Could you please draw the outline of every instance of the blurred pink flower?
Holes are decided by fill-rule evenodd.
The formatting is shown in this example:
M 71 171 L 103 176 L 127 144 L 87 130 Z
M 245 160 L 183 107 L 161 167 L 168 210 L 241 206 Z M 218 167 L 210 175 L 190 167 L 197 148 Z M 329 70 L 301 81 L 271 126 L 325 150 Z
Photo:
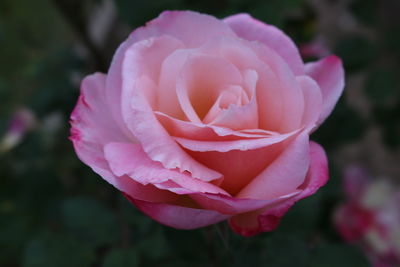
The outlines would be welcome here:
M 8 151 L 20 143 L 23 138 L 28 131 L 34 128 L 36 121 L 35 117 L 31 110 L 24 108 L 19 108 L 14 114 L 11 120 L 8 128 L 6 134 L 2 138 L 0 142 L 0 152 L 4 152 Z
M 346 241 L 359 245 L 364 250 L 374 267 L 389 267 L 400 266 L 400 187 L 395 186 L 387 180 L 383 179 L 371 180 L 365 170 L 357 166 L 353 166 L 346 170 L 344 178 L 344 190 L 346 195 L 347 201 L 338 208 L 335 214 L 335 222 L 337 230 Z

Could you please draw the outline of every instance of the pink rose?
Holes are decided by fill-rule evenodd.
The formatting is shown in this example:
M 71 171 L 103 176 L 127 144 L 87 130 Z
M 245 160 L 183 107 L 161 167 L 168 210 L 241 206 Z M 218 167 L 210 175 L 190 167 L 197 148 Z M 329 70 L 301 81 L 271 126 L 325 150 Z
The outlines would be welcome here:
M 86 77 L 81 85 L 81 95 L 71 118 L 71 138 L 79 158 L 120 191 L 143 212 L 158 222 L 180 229 L 192 229 L 216 223 L 228 219 L 233 230 L 242 235 L 248 236 L 275 229 L 280 219 L 295 202 L 316 192 L 328 179 L 327 160 L 323 149 L 317 144 L 309 141 L 309 136 L 329 115 L 343 90 L 344 76 L 341 61 L 334 55 L 313 63 L 304 64 L 295 45 L 284 33 L 245 14 L 239 14 L 220 20 L 211 16 L 185 11 L 168 11 L 132 33 L 116 52 L 107 75 L 99 73 Z

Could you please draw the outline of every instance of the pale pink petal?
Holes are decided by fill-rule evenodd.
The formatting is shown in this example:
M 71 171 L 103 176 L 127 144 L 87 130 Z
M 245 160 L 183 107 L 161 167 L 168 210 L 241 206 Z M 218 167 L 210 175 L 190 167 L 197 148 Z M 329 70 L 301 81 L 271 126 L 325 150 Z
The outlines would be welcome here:
M 257 97 L 256 90 L 256 86 L 258 78 L 257 72 L 253 70 L 246 70 L 243 74 L 244 86 L 249 89 L 246 91 L 250 92 L 251 100 L 246 103 L 242 105 L 241 100 L 241 95 L 246 95 L 243 90 L 240 90 L 239 94 L 237 97 L 236 102 L 231 101 L 227 107 L 223 108 L 215 118 L 208 124 L 215 125 L 225 127 L 233 130 L 250 129 L 257 129 L 259 120 L 258 116 Z
M 163 203 L 174 202 L 178 200 L 180 196 L 171 191 L 160 189 L 150 184 L 144 185 L 135 181 L 130 177 L 126 175 L 118 177 L 114 176 L 115 185 L 114 183 L 113 186 L 125 194 L 127 194 L 136 199 L 146 201 L 159 203 Z
M 104 89 L 106 75 L 98 73 L 86 77 L 81 84 L 81 94 L 77 104 L 71 116 L 71 139 L 74 145 L 75 150 L 78 156 L 83 162 L 91 167 L 96 172 L 113 185 L 115 184 L 114 177 L 109 171 L 108 165 L 103 156 L 103 145 L 113 140 L 118 141 L 133 142 L 135 141 L 126 136 L 119 128 L 115 121 L 110 115 L 108 111 L 108 105 L 105 99 L 105 87 Z
M 106 145 L 104 149 L 105 157 L 109 163 L 111 169 L 114 174 L 118 176 L 127 175 L 137 182 L 138 182 L 144 185 L 152 184 L 161 189 L 171 189 L 173 192 L 181 194 L 194 193 L 201 192 L 227 194 L 225 191 L 214 185 L 191 177 L 189 174 L 180 172 L 176 170 L 165 169 L 161 163 L 153 161 L 148 157 L 139 144 L 123 143 L 117 143 L 113 142 Z
M 200 123 L 211 108 L 223 89 L 228 85 L 242 85 L 242 76 L 239 70 L 231 63 L 225 59 L 203 55 L 190 55 L 182 69 L 182 72 L 177 81 L 177 93 L 179 102 L 187 118 L 193 122 Z
M 304 66 L 298 50 L 296 46 L 290 38 L 277 28 L 271 25 L 266 24 L 253 18 L 247 14 L 238 14 L 225 18 L 224 22 L 228 24 L 235 32 L 238 36 L 247 40 L 261 42 L 276 51 L 288 64 L 295 75 L 300 75 L 304 74 Z
M 136 142 L 135 139 L 126 136 L 118 126 L 110 113 L 105 97 L 105 75 L 97 73 L 86 77 L 83 81 L 81 87 L 81 95 L 75 108 L 71 116 L 71 139 L 78 157 L 104 179 L 121 191 L 125 192 L 138 199 L 157 202 L 170 201 L 175 199 L 174 194 L 167 191 L 157 189 L 153 186 L 144 186 L 134 181 L 130 178 L 126 176 L 117 177 L 110 169 L 107 161 L 104 157 L 103 148 L 106 144 L 113 141 L 130 142 Z
M 322 107 L 322 96 L 321 91 L 318 85 L 314 80 L 307 76 L 297 76 L 296 79 L 298 83 L 302 89 L 304 97 L 305 109 L 303 115 L 302 121 L 303 125 L 311 130 L 311 129 L 315 127 L 316 123 L 320 116 Z
M 178 77 L 181 72 L 183 66 L 186 62 L 189 55 L 195 53 L 194 49 L 178 49 L 169 55 L 162 63 L 159 81 L 157 91 L 157 99 L 158 105 L 156 110 L 178 119 L 186 119 L 186 117 L 182 110 L 181 106 L 180 106 L 176 92 L 176 85 Z
M 306 74 L 308 75 L 316 81 L 321 89 L 323 101 L 323 105 L 321 115 L 317 123 L 319 125 L 327 118 L 332 111 L 342 93 L 344 86 L 344 72 L 341 60 L 335 55 L 330 56 L 316 62 L 308 63 L 305 67 Z
M 227 152 L 209 151 L 203 152 L 187 150 L 190 155 L 199 162 L 217 171 L 222 174 L 224 178 L 220 187 L 230 194 L 234 196 L 255 177 L 260 173 L 280 154 L 284 147 L 286 142 L 278 142 L 261 148 L 250 150 L 240 151 L 242 150 L 230 150 Z
M 157 110 L 176 118 L 183 119 L 181 108 L 177 103 L 176 97 L 176 83 L 178 76 L 189 56 L 207 55 L 224 59 L 231 63 L 242 72 L 255 68 L 260 64 L 257 56 L 251 48 L 247 47 L 245 41 L 237 38 L 229 38 L 222 36 L 218 36 L 218 38 L 213 38 L 211 39 L 201 47 L 190 49 L 179 49 L 175 51 L 169 56 L 165 60 L 162 64 L 161 76 L 160 77 L 159 89 L 157 93 L 159 106 Z M 246 87 L 243 89 L 247 90 L 250 89 Z M 250 95 L 250 92 L 246 92 Z
M 304 181 L 309 165 L 309 134 L 304 132 L 294 139 L 276 159 L 263 171 L 256 177 L 245 187 L 240 192 L 236 197 L 258 199 L 271 199 L 294 192 Z
M 270 48 L 260 43 L 249 42 L 248 46 L 251 46 L 258 56 L 260 60 L 265 63 L 265 68 L 258 70 L 259 80 L 257 86 L 257 92 L 259 115 L 260 118 L 259 127 L 263 129 L 281 132 L 289 132 L 301 127 L 302 120 L 304 109 L 304 99 L 302 91 L 293 73 L 285 62 Z
M 255 130 L 245 130 L 235 131 L 227 128 L 216 126 L 208 125 L 201 123 L 196 123 L 180 120 L 172 117 L 168 115 L 161 112 L 155 112 L 158 119 L 163 126 L 168 132 L 171 136 L 178 137 L 186 138 L 194 140 L 215 141 L 229 141 L 234 140 L 262 138 L 269 137 L 272 135 L 278 135 L 279 133 L 267 131 L 259 129 Z
M 200 193 L 190 194 L 190 197 L 196 201 L 200 205 L 204 208 L 214 210 L 219 212 L 223 214 L 229 214 L 233 215 L 248 212 L 253 210 L 257 210 L 264 207 L 278 204 L 298 194 L 300 192 L 298 190 L 290 194 L 273 199 L 269 200 L 251 199 L 240 198 L 219 194 Z
M 230 220 L 230 224 L 233 230 L 239 234 L 246 236 L 251 236 L 261 232 L 270 231 L 274 230 L 278 225 L 282 217 L 295 202 L 313 194 L 328 181 L 328 162 L 324 151 L 322 147 L 312 141 L 310 144 L 310 166 L 305 181 L 298 189 L 302 191 L 297 195 L 280 204 L 265 208 L 255 211 L 238 215 L 234 217 Z
M 137 44 L 137 39 L 133 38 L 129 38 L 117 49 L 110 66 L 106 81 L 106 91 L 105 89 L 106 100 L 110 107 L 111 113 L 114 119 L 126 135 L 133 135 L 125 124 L 122 113 L 122 90 L 123 84 L 122 85 L 123 74 L 122 67 L 126 53 L 132 50 L 136 50 L 136 60 L 141 68 L 133 71 L 137 71 L 134 73 L 130 73 L 129 77 L 133 80 L 138 79 L 144 72 L 146 75 L 147 83 L 151 82 L 155 85 L 158 81 L 161 63 L 171 52 L 182 47 L 184 45 L 180 41 L 171 37 L 164 36 L 157 38 L 151 38 L 143 41 Z M 153 98 L 148 100 L 150 104 L 154 104 L 154 97 L 154 92 L 152 92 L 148 89 L 143 93 L 148 97 Z M 153 86 L 150 88 L 154 91 L 155 87 Z
M 257 100 L 259 119 L 259 127 L 265 130 L 280 131 L 288 131 L 293 130 L 300 125 L 301 117 L 301 108 L 302 101 L 292 101 L 289 99 L 301 96 L 301 92 L 296 84 L 293 76 L 291 82 L 295 89 L 286 89 L 285 87 L 288 82 L 281 81 L 281 71 L 277 73 L 280 69 L 291 72 L 286 63 L 273 51 L 264 45 L 260 44 L 258 45 L 242 39 L 218 38 L 211 41 L 199 49 L 205 53 L 225 58 L 232 63 L 243 73 L 249 70 L 255 71 L 258 77 L 256 89 L 258 95 Z M 284 112 L 289 108 L 294 111 L 285 116 Z M 290 91 L 298 90 L 298 94 L 295 93 L 293 97 L 290 97 Z M 249 99 L 253 95 L 246 86 Z M 279 61 L 272 64 L 268 61 L 275 61 Z M 261 45 L 265 48 L 264 49 L 257 48 Z
M 152 89 L 147 87 L 150 84 L 141 82 L 149 78 L 144 70 L 148 66 L 146 56 L 156 56 L 160 58 L 149 61 L 150 62 L 162 61 L 168 54 L 169 50 L 158 51 L 152 55 L 151 51 L 157 47 L 159 42 L 161 43 L 170 38 L 161 37 L 151 41 L 145 40 L 132 45 L 126 52 L 122 64 L 122 113 L 123 118 L 126 125 L 129 129 L 140 142 L 144 150 L 152 160 L 161 162 L 165 168 L 170 169 L 179 168 L 180 171 L 189 171 L 193 177 L 208 181 L 221 178 L 220 174 L 200 164 L 183 151 L 170 136 L 155 117 L 154 112 L 147 97 L 150 95 L 147 91 Z
M 247 94 L 244 92 L 242 87 L 237 85 L 230 85 L 223 89 L 222 91 L 215 102 L 206 115 L 202 121 L 206 124 L 211 124 L 222 111 L 228 108 L 232 104 L 238 106 L 242 105 L 243 100 L 243 96 L 246 96 L 248 101 L 248 99 Z
M 258 56 L 252 48 L 252 47 L 248 45 L 249 42 L 243 39 L 239 38 L 232 38 L 224 36 L 220 36 L 210 40 L 205 44 L 197 49 L 198 52 L 204 54 L 217 57 L 222 58 L 230 62 L 238 68 L 242 73 L 248 70 L 258 70 L 263 63 L 260 60 Z M 249 90 L 248 93 L 249 98 L 251 97 L 251 93 Z
M 272 135 L 268 137 L 253 139 L 245 139 L 228 141 L 213 141 L 195 140 L 177 137 L 174 138 L 180 145 L 186 149 L 193 151 L 197 151 L 202 152 L 210 151 L 227 152 L 233 150 L 238 150 L 242 151 L 258 149 L 264 147 L 282 142 L 288 139 L 293 136 L 301 130 L 297 130 L 286 134 L 282 134 Z
M 200 46 L 211 39 L 221 36 L 236 37 L 235 34 L 229 26 L 212 16 L 191 11 L 165 11 L 155 19 L 149 22 L 144 26 L 137 29 L 132 33 L 130 38 L 136 39 L 136 41 L 164 35 L 171 36 L 180 40 L 189 48 Z
M 144 213 L 156 221 L 167 226 L 179 229 L 194 229 L 217 223 L 224 220 L 228 219 L 231 215 L 225 215 L 211 210 L 207 210 L 178 206 L 170 204 L 164 203 L 153 203 L 145 201 L 138 200 L 131 197 L 127 195 L 125 195 L 128 199 Z

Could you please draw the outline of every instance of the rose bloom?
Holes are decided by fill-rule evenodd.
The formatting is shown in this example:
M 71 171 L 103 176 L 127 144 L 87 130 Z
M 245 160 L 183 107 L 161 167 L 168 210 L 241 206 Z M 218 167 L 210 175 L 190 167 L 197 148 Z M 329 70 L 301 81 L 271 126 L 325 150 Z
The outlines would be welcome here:
M 309 140 L 309 136 L 329 115 L 343 90 L 344 76 L 341 61 L 333 55 L 316 62 L 304 64 L 295 45 L 284 33 L 245 14 L 239 14 L 220 20 L 211 16 L 187 11 L 167 11 L 132 33 L 118 49 L 107 74 L 95 73 L 82 81 L 80 98 L 71 116 L 71 140 L 80 159 L 125 195 L 140 210 L 158 222 L 178 229 L 192 229 L 216 223 L 227 219 L 235 232 L 247 236 L 274 229 L 282 217 L 295 202 L 316 192 L 328 179 L 327 161 L 323 148 Z
M 379 180 L 371 180 L 368 174 L 363 168 L 356 166 L 352 166 L 346 170 L 344 178 L 344 190 L 346 194 L 346 202 L 341 205 L 336 211 L 335 216 L 335 222 L 337 230 L 346 241 L 352 243 L 359 245 L 365 252 L 374 267 L 393 267 L 400 266 L 400 210 L 399 206 L 400 200 L 400 188 L 383 179 Z

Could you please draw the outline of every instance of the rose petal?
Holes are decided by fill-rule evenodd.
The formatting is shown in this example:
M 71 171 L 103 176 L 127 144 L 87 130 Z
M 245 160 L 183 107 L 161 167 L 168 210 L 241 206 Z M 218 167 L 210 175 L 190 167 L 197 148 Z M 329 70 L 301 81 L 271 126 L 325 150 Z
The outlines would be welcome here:
M 307 133 L 301 133 L 298 137 L 294 139 L 274 161 L 262 172 L 256 177 L 245 187 L 244 187 L 236 197 L 258 199 L 272 199 L 279 196 L 288 194 L 296 190 L 304 181 L 309 165 L 309 137 Z
M 322 147 L 312 141 L 310 144 L 310 165 L 305 182 L 298 188 L 302 191 L 297 195 L 275 206 L 266 208 L 251 212 L 238 215 L 231 218 L 230 223 L 233 230 L 239 234 L 246 236 L 251 236 L 262 232 L 274 230 L 278 225 L 281 218 L 295 202 L 315 193 L 318 189 L 326 183 L 328 179 L 328 165 L 325 153 Z
M 268 137 L 253 139 L 247 139 L 228 141 L 209 141 L 195 140 L 177 137 L 174 138 L 180 145 L 186 149 L 193 151 L 203 152 L 212 151 L 223 152 L 227 152 L 233 150 L 238 150 L 242 151 L 251 150 L 262 148 L 285 141 L 300 131 L 298 130 L 285 134 L 281 134 L 273 135 Z
M 226 195 L 219 194 L 199 193 L 189 195 L 193 199 L 204 208 L 214 210 L 219 212 L 223 214 L 229 214 L 233 215 L 259 209 L 268 206 L 275 205 L 284 201 L 296 195 L 301 191 L 298 190 L 290 194 L 276 198 L 268 200 L 253 199 L 249 199 L 233 197 Z
M 307 76 L 297 76 L 296 79 L 298 83 L 302 89 L 304 97 L 305 109 L 303 115 L 302 121 L 303 125 L 310 129 L 312 129 L 315 125 L 320 116 L 322 107 L 322 96 L 321 91 L 318 85 L 314 80 Z
M 128 138 L 119 128 L 114 120 L 109 113 L 103 111 L 108 109 L 108 105 L 105 99 L 105 82 L 106 76 L 103 74 L 97 73 L 86 77 L 82 82 L 81 87 L 81 94 L 77 104 L 71 116 L 71 139 L 78 157 L 86 164 L 90 166 L 95 172 L 99 174 L 110 183 L 116 185 L 115 179 L 108 169 L 108 165 L 103 156 L 103 145 L 111 140 L 122 141 L 135 141 Z
M 187 150 L 190 155 L 199 162 L 206 165 L 222 174 L 224 178 L 220 187 L 229 193 L 234 196 L 255 177 L 267 167 L 281 152 L 285 145 L 285 142 L 278 142 L 258 149 L 242 151 L 238 150 L 230 150 L 226 152 L 210 151 L 202 152 Z
M 132 142 L 137 141 L 127 137 L 119 128 L 112 116 L 107 110 L 108 106 L 105 97 L 105 75 L 96 72 L 96 74 L 88 76 L 83 80 L 81 88 L 81 95 L 75 108 L 71 116 L 71 139 L 78 157 L 104 179 L 118 189 L 131 195 L 136 197 L 137 199 L 160 202 L 175 200 L 174 194 L 166 191 L 162 191 L 150 185 L 144 186 L 134 181 L 130 178 L 126 176 L 116 177 L 110 169 L 107 161 L 104 157 L 103 149 L 104 145 L 111 141 Z
M 143 40 L 150 39 L 155 37 L 166 36 L 172 37 L 183 42 L 186 47 L 198 47 L 214 37 L 223 35 L 224 36 L 236 37 L 235 33 L 226 24 L 211 16 L 189 11 L 165 11 L 157 18 L 151 21 L 144 26 L 135 30 L 123 44 L 119 47 L 114 56 L 109 71 L 107 81 L 107 96 L 108 102 L 112 104 L 111 109 L 113 116 L 117 123 L 124 131 L 127 135 L 129 132 L 121 117 L 121 97 L 122 79 L 121 75 L 122 71 L 122 62 L 125 56 L 126 50 L 136 43 Z M 192 29 L 196 29 L 195 33 Z
M 271 25 L 266 24 L 253 18 L 247 14 L 235 14 L 237 15 L 230 16 L 224 19 L 224 22 L 228 24 L 235 32 L 240 37 L 252 41 L 258 41 L 263 43 L 275 51 L 287 62 L 294 74 L 299 75 L 304 74 L 304 70 L 303 63 L 298 50 L 296 46 L 290 38 L 277 28 Z
M 122 115 L 125 123 L 129 129 L 139 141 L 143 149 L 152 160 L 161 162 L 165 168 L 170 169 L 178 168 L 182 171 L 189 171 L 193 177 L 208 181 L 221 178 L 220 174 L 200 164 L 194 160 L 181 149 L 160 124 L 156 118 L 147 98 L 149 94 L 145 92 L 150 88 L 142 88 L 142 82 L 148 76 L 143 73 L 143 69 L 146 65 L 146 56 L 153 56 L 150 54 L 154 46 L 157 47 L 159 42 L 164 42 L 167 38 L 160 38 L 150 41 L 140 42 L 133 45 L 125 52 L 125 56 L 123 60 L 122 75 Z M 164 53 L 158 52 L 158 61 L 162 61 L 168 54 L 167 49 Z M 154 63 L 157 60 L 153 59 Z M 143 83 L 147 85 L 150 83 Z
M 251 101 L 243 105 L 236 103 L 232 103 L 226 108 L 221 110 L 220 112 L 210 124 L 225 127 L 233 130 L 250 129 L 257 129 L 259 120 L 258 115 L 257 101 L 256 94 L 256 85 L 258 77 L 257 72 L 253 70 L 246 70 L 243 74 L 244 82 L 249 91 L 251 96 Z M 244 94 L 243 89 L 242 92 Z M 240 97 L 238 100 L 240 101 Z
M 259 128 L 268 130 L 277 131 L 283 133 L 292 131 L 301 127 L 302 120 L 304 109 L 304 99 L 302 91 L 293 73 L 288 66 L 277 53 L 268 47 L 260 43 L 249 43 L 258 56 L 260 60 L 264 62 L 267 67 L 258 71 L 259 79 L 257 87 L 257 95 L 260 121 L 259 122 Z
M 155 112 L 158 119 L 171 136 L 186 138 L 194 140 L 215 141 L 222 141 L 235 140 L 248 139 L 263 138 L 268 137 L 272 135 L 278 135 L 279 133 L 267 131 L 260 129 L 248 129 L 237 131 L 222 127 L 190 122 L 177 119 L 170 116 L 161 112 Z
M 235 105 L 240 106 L 244 100 L 241 98 L 244 96 L 248 96 L 244 92 L 242 87 L 237 85 L 229 85 L 225 87 L 227 88 L 222 89 L 222 91 L 202 121 L 206 124 L 211 124 L 222 111 L 228 108 L 231 104 Z
M 191 55 L 186 62 L 182 69 L 182 72 L 177 81 L 177 93 L 179 102 L 187 118 L 193 122 L 200 123 L 212 106 L 226 85 L 238 85 L 242 84 L 242 76 L 238 69 L 231 63 L 221 58 L 202 55 Z
M 128 199 L 144 213 L 156 221 L 167 226 L 179 229 L 193 229 L 217 223 L 221 221 L 225 220 L 231 216 L 222 214 L 215 211 L 184 207 L 165 203 L 153 203 L 145 201 L 138 200 L 131 197 L 127 195 L 125 195 Z
M 184 194 L 201 192 L 227 194 L 225 191 L 214 185 L 191 177 L 190 175 L 174 170 L 165 169 L 159 162 L 152 161 L 144 152 L 139 144 L 121 143 L 112 142 L 106 145 L 104 149 L 105 157 L 109 163 L 112 172 L 118 176 L 128 175 L 130 177 L 134 180 L 144 185 L 152 184 L 161 189 L 174 189 L 170 191 L 177 193 L 180 188 L 179 194 L 185 193 Z M 174 182 L 174 184 L 166 183 L 167 182 Z
M 160 77 L 157 92 L 157 96 L 158 108 L 156 110 L 178 119 L 187 119 L 179 103 L 178 98 L 176 91 L 176 85 L 178 77 L 181 72 L 182 68 L 186 62 L 190 54 L 195 53 L 193 49 L 178 49 L 169 55 L 162 63 Z
M 236 37 L 235 34 L 229 26 L 212 16 L 190 11 L 164 11 L 155 19 L 147 23 L 146 26 L 138 28 L 132 33 L 130 37 L 136 40 L 136 41 L 164 35 L 171 36 L 180 40 L 189 48 L 198 47 L 211 39 L 221 36 Z
M 323 101 L 323 105 L 321 115 L 317 123 L 319 126 L 327 118 L 332 111 L 342 93 L 344 86 L 344 72 L 341 60 L 334 55 L 333 55 L 315 62 L 306 64 L 305 68 L 306 74 L 313 78 L 318 84 L 321 89 Z
M 257 72 L 257 103 L 259 111 L 259 128 L 266 130 L 288 132 L 298 128 L 301 124 L 301 120 L 304 104 L 302 98 L 302 93 L 300 88 L 297 84 L 295 78 L 287 64 L 275 51 L 260 43 L 250 42 L 242 39 L 216 38 L 198 49 L 205 53 L 222 57 L 233 63 L 244 73 L 249 70 Z M 246 91 L 251 99 L 252 94 L 251 89 Z

